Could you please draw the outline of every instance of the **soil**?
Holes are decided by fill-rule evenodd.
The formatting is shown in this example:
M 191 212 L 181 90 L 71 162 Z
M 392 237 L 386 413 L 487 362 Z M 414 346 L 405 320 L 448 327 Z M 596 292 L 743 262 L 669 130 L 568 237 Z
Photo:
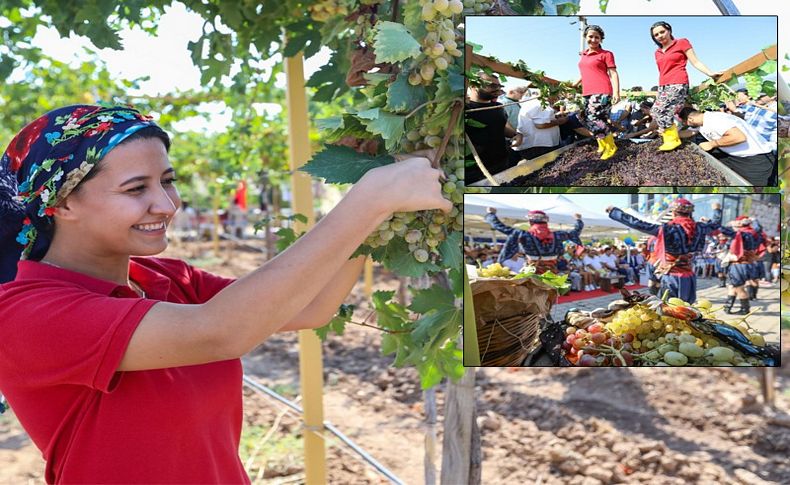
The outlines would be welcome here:
M 619 151 L 609 160 L 601 160 L 595 146 L 591 143 L 582 144 L 565 151 L 553 162 L 534 173 L 516 178 L 502 186 L 713 186 L 724 186 L 731 185 L 719 172 L 710 166 L 703 156 L 686 143 L 673 151 L 667 152 L 658 151 L 660 140 L 637 144 L 624 140 L 617 142 Z
M 769 411 L 761 402 L 757 369 L 639 369 L 477 368 L 477 409 L 483 449 L 482 480 L 484 484 L 513 483 L 570 484 L 750 484 L 790 482 L 790 464 L 786 459 L 790 446 L 790 424 L 772 424 L 772 418 L 786 419 L 790 406 L 790 371 L 787 366 L 777 369 L 777 411 Z M 344 336 L 330 336 L 323 346 L 324 376 L 324 417 L 407 484 L 422 483 L 424 446 L 423 399 L 415 370 L 390 368 L 391 358 L 380 356 L 378 332 L 351 325 Z M 244 359 L 245 373 L 298 403 L 298 347 L 295 333 L 274 335 Z M 43 461 L 10 412 L 0 416 L 0 483 L 42 482 Z M 271 442 L 281 443 L 300 434 L 300 419 L 274 400 L 245 388 L 245 426 L 277 424 Z M 388 483 L 328 432 L 327 471 L 329 483 Z M 248 468 L 258 483 L 303 483 L 305 474 L 299 448 L 287 450 L 284 455 L 260 453 Z M 200 257 L 211 272 L 238 277 L 261 263 L 260 253 L 236 248 L 228 264 L 222 258 Z M 363 321 L 370 312 L 359 284 L 348 299 L 359 306 L 354 320 Z M 376 267 L 375 289 L 398 289 L 398 279 Z M 441 432 L 445 387 L 437 388 L 438 413 L 437 469 L 441 460 Z M 167 256 L 200 255 L 209 245 L 190 243 L 184 248 L 167 250 Z M 790 350 L 790 330 L 783 331 L 783 352 Z

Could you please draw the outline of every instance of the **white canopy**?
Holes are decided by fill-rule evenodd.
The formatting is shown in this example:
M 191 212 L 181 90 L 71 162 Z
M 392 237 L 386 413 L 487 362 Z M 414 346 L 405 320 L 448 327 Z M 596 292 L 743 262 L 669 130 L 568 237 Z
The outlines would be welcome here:
M 581 236 L 602 236 L 606 235 L 615 236 L 624 234 L 630 231 L 627 227 L 611 219 L 605 214 L 592 211 L 575 203 L 568 196 L 556 194 L 547 195 L 543 194 L 467 194 L 464 198 L 464 232 L 468 235 L 483 235 L 490 236 L 492 232 L 490 225 L 483 220 L 489 206 L 496 209 L 498 218 L 509 225 L 526 222 L 527 212 L 531 210 L 541 210 L 549 216 L 549 227 L 554 230 L 570 230 L 575 223 L 574 213 L 581 213 L 585 226 Z

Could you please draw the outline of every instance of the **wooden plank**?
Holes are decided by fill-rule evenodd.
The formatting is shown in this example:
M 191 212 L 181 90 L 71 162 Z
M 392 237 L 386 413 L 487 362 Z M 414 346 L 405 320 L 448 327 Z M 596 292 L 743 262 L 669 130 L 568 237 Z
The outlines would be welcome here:
M 465 69 L 468 71 L 472 65 L 483 67 L 487 67 L 498 73 L 517 78 L 526 79 L 527 74 L 521 71 L 516 69 L 508 63 L 493 60 L 487 57 L 472 52 L 471 46 L 467 45 L 465 49 Z M 561 82 L 548 77 L 542 76 L 541 80 L 546 83 L 553 85 L 557 85 Z
M 765 62 L 769 60 L 778 60 L 777 45 L 774 44 L 751 57 L 727 69 L 723 73 L 715 82 L 720 83 L 726 82 L 735 76 L 739 76 L 752 71 L 760 67 Z M 696 90 L 702 90 L 711 84 L 714 80 L 707 80 L 700 85 Z

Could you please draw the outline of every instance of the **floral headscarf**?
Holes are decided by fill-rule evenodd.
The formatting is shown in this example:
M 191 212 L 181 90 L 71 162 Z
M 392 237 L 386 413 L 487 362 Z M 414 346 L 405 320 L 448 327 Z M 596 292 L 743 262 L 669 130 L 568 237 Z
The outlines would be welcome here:
M 93 105 L 76 105 L 53 110 L 24 127 L 11 142 L 0 160 L 0 284 L 15 278 L 17 262 L 21 259 L 40 260 L 46 253 L 51 242 L 54 209 L 110 150 L 136 131 L 154 124 L 150 117 L 142 114 L 131 106 Z

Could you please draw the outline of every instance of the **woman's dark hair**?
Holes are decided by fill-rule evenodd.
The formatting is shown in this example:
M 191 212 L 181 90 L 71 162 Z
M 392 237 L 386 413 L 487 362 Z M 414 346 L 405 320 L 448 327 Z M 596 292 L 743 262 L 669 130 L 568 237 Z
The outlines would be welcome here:
M 650 36 L 654 43 L 660 47 L 661 47 L 661 42 L 657 41 L 653 34 L 653 29 L 660 26 L 663 27 L 670 32 L 670 38 L 674 41 L 674 37 L 672 34 L 672 29 L 671 25 L 664 21 L 660 21 L 653 24 L 650 28 Z
M 588 32 L 589 31 L 595 31 L 599 33 L 602 41 L 605 37 L 604 31 L 601 27 L 597 25 L 593 24 L 589 25 L 585 28 L 583 34 L 585 38 Z
M 133 133 L 119 143 L 118 146 L 128 143 L 135 140 L 150 139 L 159 139 L 164 145 L 168 153 L 171 143 L 171 141 L 167 133 L 158 126 L 154 125 L 149 125 Z M 82 184 L 95 177 L 100 171 L 102 166 L 101 162 L 94 165 L 92 168 L 72 191 L 72 193 L 76 193 Z

